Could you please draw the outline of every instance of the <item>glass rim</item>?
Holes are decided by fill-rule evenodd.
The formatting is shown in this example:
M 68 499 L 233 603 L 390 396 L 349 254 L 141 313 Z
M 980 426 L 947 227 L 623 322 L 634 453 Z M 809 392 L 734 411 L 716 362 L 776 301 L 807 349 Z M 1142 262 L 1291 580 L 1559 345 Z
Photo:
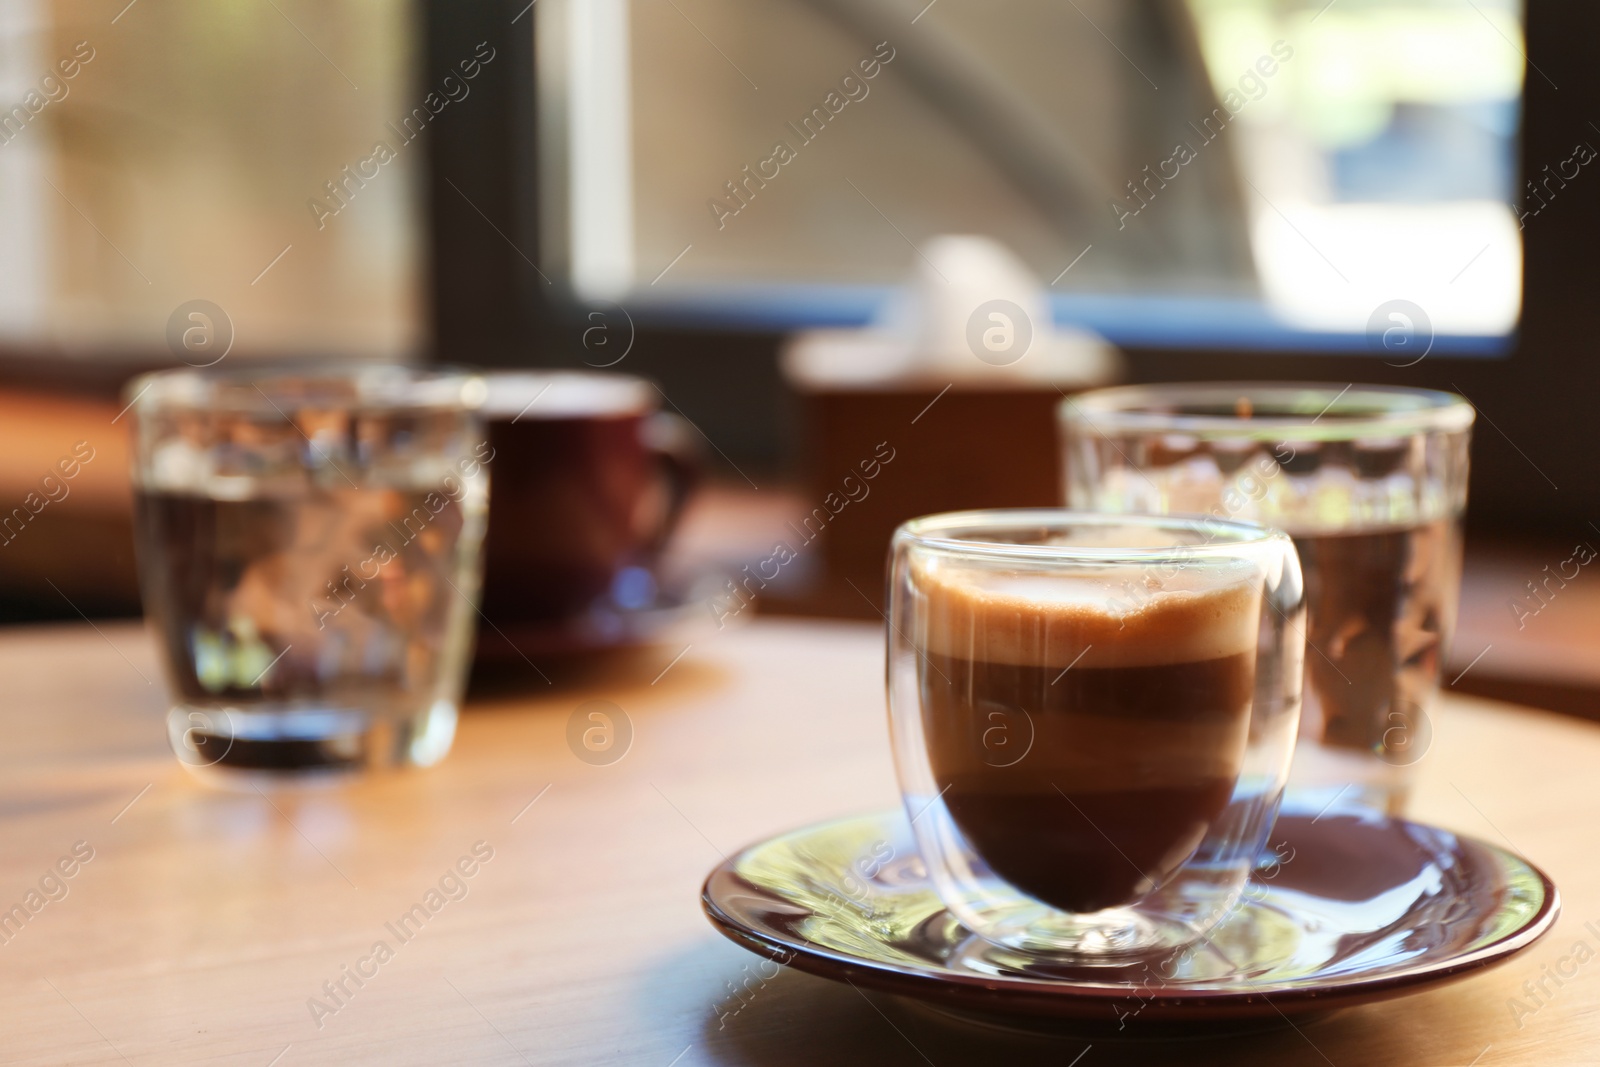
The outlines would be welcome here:
M 938 551 L 992 559 L 1041 562 L 1132 563 L 1143 564 L 1237 555 L 1240 550 L 1272 545 L 1293 545 L 1287 533 L 1259 523 L 1197 515 L 1120 514 L 1057 508 L 971 509 L 925 515 L 900 524 L 891 538 L 894 549 L 907 544 Z M 1055 544 L 1043 545 L 980 539 L 959 534 L 967 532 L 1062 528 L 1088 526 L 1180 530 L 1208 535 L 1201 543 L 1151 547 Z
M 646 414 L 659 407 L 659 388 L 649 379 L 624 372 L 587 368 L 507 368 L 483 371 L 488 393 L 482 408 L 483 417 L 491 421 L 624 416 Z
M 122 395 L 133 415 L 163 411 L 275 415 L 287 419 L 296 410 L 350 410 L 366 412 L 478 412 L 487 397 L 487 386 L 481 372 L 455 366 L 420 366 L 392 363 L 341 363 L 323 364 L 286 362 L 218 370 L 209 368 L 172 368 L 142 374 L 128 383 Z
M 1261 441 L 1338 441 L 1365 438 L 1392 438 L 1469 430 L 1475 419 L 1475 407 L 1461 395 L 1444 391 L 1395 386 L 1307 382 L 1227 381 L 1168 383 L 1122 386 L 1093 390 L 1061 400 L 1057 418 L 1068 427 L 1086 426 L 1100 432 L 1132 431 L 1186 434 L 1204 438 L 1238 438 Z M 1249 401 L 1249 414 L 1182 410 L 1185 405 L 1206 406 L 1226 411 L 1242 400 Z

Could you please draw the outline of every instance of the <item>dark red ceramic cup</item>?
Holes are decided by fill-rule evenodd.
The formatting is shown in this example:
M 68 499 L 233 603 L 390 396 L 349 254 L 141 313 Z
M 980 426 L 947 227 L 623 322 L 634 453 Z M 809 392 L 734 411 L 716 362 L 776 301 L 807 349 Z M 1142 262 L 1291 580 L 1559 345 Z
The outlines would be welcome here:
M 643 608 L 655 596 L 654 569 L 695 479 L 696 455 L 682 419 L 659 410 L 660 391 L 648 381 L 624 375 L 566 371 L 486 374 L 488 397 L 482 411 L 493 452 L 490 462 L 490 513 L 485 548 L 482 612 L 492 626 L 480 627 L 480 648 L 487 652 L 508 640 L 521 646 L 521 636 L 543 645 L 596 610 Z

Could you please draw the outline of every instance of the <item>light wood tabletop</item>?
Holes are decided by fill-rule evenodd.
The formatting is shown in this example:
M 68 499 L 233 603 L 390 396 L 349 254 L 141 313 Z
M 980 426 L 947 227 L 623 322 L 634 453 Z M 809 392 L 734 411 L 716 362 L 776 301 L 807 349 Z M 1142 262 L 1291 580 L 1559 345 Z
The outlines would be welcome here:
M 1439 708 L 1414 815 L 1516 849 L 1540 864 L 1561 887 L 1565 911 L 1551 936 L 1501 967 L 1432 991 L 1253 1036 L 1156 1043 L 1016 1036 L 933 1018 L 886 997 L 787 970 L 746 987 L 758 960 L 715 934 L 699 910 L 700 882 L 722 855 L 779 830 L 898 802 L 882 709 L 882 630 L 863 624 L 758 621 L 678 647 L 655 649 L 580 679 L 548 686 L 530 671 L 471 703 L 451 755 L 440 767 L 309 792 L 225 793 L 196 784 L 166 749 L 163 691 L 147 635 L 134 625 L 38 628 L 1 634 L 0 911 L 21 904 L 28 917 L 0 930 L 0 1061 L 9 1064 L 636 1064 L 648 1067 L 749 1064 L 1226 1064 L 1443 1067 L 1600 1063 L 1600 841 L 1600 726 L 1460 697 Z M 607 765 L 583 761 L 568 744 L 569 722 L 581 704 L 598 698 L 623 710 L 632 734 L 625 756 Z M 1559 971 L 1534 1011 L 1522 985 Z

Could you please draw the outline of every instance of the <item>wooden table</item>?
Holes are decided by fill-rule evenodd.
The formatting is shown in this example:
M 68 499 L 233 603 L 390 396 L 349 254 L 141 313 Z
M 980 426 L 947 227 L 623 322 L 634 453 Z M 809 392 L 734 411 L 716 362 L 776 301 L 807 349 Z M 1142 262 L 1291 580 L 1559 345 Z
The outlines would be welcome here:
M 889 999 L 786 970 L 760 987 L 741 1010 L 730 989 L 756 960 L 715 934 L 699 912 L 699 883 L 722 854 L 779 829 L 897 802 L 882 713 L 882 646 L 877 626 L 761 621 L 680 648 L 657 649 L 581 683 L 511 689 L 472 704 L 450 758 L 434 771 L 369 779 L 337 790 L 266 795 L 213 792 L 193 782 L 165 748 L 162 689 L 144 631 L 130 626 L 40 628 L 0 636 L 4 745 L 0 747 L 0 910 L 46 883 L 38 911 L 0 946 L 0 1060 L 7 1064 L 643 1064 L 1079 1064 L 1273 1064 L 1351 1067 L 1597 1063 L 1600 1059 L 1600 962 L 1586 962 L 1519 1029 L 1507 1001 L 1583 942 L 1600 949 L 1600 874 L 1595 828 L 1600 819 L 1600 727 L 1460 697 L 1439 710 L 1433 747 L 1423 760 L 1417 816 L 1516 847 L 1543 865 L 1561 886 L 1566 910 L 1554 933 L 1522 958 L 1453 986 L 1268 1034 L 1196 1042 L 1139 1044 L 1008 1036 L 935 1020 Z M 582 702 L 612 700 L 632 722 L 631 750 L 610 766 L 583 763 L 567 745 L 568 718 Z M 389 928 L 443 881 L 437 909 L 403 942 Z M 396 947 L 381 961 L 371 951 L 380 939 Z M 348 992 L 333 1000 L 323 985 L 342 981 Z M 62 861 L 71 878 L 45 878 Z

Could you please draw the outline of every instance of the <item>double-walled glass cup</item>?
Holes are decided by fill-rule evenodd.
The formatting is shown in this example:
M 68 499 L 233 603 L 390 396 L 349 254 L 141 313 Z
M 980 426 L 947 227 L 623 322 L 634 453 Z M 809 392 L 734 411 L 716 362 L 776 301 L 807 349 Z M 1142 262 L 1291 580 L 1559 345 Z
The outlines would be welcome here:
M 1287 536 L 1252 524 L 1035 510 L 948 513 L 912 520 L 895 532 L 891 559 L 888 691 L 893 746 L 905 807 L 931 880 L 948 909 L 973 932 L 1005 948 L 1077 960 L 1114 959 L 1193 944 L 1234 907 L 1275 819 L 1295 739 L 1300 698 L 1302 587 L 1295 551 Z
M 453 740 L 472 636 L 491 452 L 475 412 L 485 392 L 481 378 L 392 366 L 285 373 L 163 372 L 129 385 L 138 552 L 146 614 L 157 637 L 173 700 L 168 719 L 169 738 L 179 760 L 206 779 L 239 783 L 342 772 L 376 766 L 429 765 L 444 757 Z
M 1475 411 L 1463 397 L 1437 391 L 1361 385 L 1240 382 L 1133 386 L 1092 391 L 1064 401 L 1060 409 L 1067 506 L 1116 513 L 1195 514 L 1263 523 L 1287 531 L 1296 543 L 1307 587 L 1307 673 L 1303 720 L 1286 807 L 1316 813 L 1335 807 L 1400 813 L 1408 798 L 1417 763 L 1428 751 L 1432 730 L 1429 716 L 1455 621 L 1461 566 L 1461 519 L 1467 498 L 1468 444 Z

